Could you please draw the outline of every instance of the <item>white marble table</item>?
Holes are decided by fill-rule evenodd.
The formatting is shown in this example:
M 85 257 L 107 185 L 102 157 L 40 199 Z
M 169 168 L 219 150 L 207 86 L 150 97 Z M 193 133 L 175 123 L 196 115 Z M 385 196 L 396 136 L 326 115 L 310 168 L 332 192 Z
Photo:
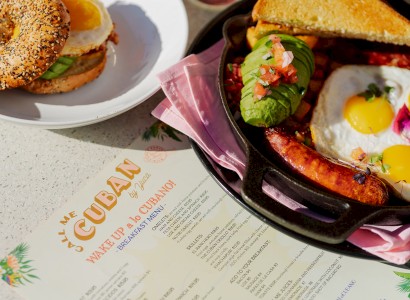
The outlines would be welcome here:
M 131 110 L 111 119 L 96 124 L 78 128 L 54 130 L 41 129 L 0 121 L 0 162 L 1 166 L 0 181 L 0 254 L 3 257 L 28 235 L 36 226 L 48 218 L 59 208 L 65 204 L 80 187 L 103 167 L 105 163 L 111 161 L 121 150 L 129 145 L 140 133 L 135 125 L 135 120 L 149 113 L 164 97 L 163 93 L 159 91 L 146 101 Z M 219 11 L 198 6 L 191 0 L 184 0 L 189 20 L 189 45 L 198 33 Z M 2 280 L 0 286 L 0 299 L 22 299 L 11 290 Z

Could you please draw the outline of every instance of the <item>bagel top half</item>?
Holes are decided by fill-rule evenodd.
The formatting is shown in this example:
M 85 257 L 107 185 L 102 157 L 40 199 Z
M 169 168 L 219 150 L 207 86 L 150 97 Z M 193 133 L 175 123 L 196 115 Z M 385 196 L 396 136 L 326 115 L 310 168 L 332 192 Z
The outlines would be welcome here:
M 41 75 L 55 62 L 63 48 L 69 35 L 70 27 L 70 16 L 64 4 L 59 0 L 1 0 L 0 6 L 0 90 L 17 87 L 28 83 Z

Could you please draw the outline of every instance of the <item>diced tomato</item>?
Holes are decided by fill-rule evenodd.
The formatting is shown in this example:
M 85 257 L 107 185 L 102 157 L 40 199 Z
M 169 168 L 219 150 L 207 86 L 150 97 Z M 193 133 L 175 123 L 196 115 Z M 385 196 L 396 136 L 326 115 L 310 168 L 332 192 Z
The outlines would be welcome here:
M 227 91 L 234 92 L 240 91 L 241 90 L 243 86 L 241 73 L 240 64 L 236 63 L 233 63 L 226 66 L 226 78 L 224 82 Z
M 289 76 L 288 83 L 292 84 L 298 82 L 298 78 L 296 74 L 294 76 L 293 74 L 290 78 Z
M 231 79 L 228 79 L 224 81 L 224 83 L 226 91 L 233 92 L 240 91 L 242 89 L 243 85 L 241 82 L 236 82 Z
M 261 75 L 266 75 L 264 74 L 268 73 L 272 72 L 273 68 L 272 66 L 266 65 L 262 65 L 259 67 L 259 71 Z
M 293 84 L 291 83 L 296 83 L 298 79 L 297 76 L 297 71 L 295 67 L 291 64 L 290 64 L 284 68 L 278 67 L 279 66 L 274 66 L 262 65 L 259 70 L 261 74 L 259 78 L 263 81 L 270 85 L 275 86 L 280 85 L 278 84 L 282 81 L 283 82 Z
M 279 43 L 281 41 L 280 37 L 276 36 L 278 35 L 271 34 L 269 37 L 270 40 L 274 43 Z
M 359 161 L 361 161 L 365 159 L 367 155 L 361 147 L 359 147 L 352 150 L 351 155 L 352 159 Z
M 226 70 L 227 77 L 233 79 L 234 81 L 238 81 L 242 79 L 240 64 L 238 63 L 232 63 L 227 65 Z
M 224 82 L 225 90 L 227 93 L 227 97 L 228 103 L 231 109 L 235 111 L 239 109 L 239 104 L 241 97 L 241 90 L 243 87 L 241 70 L 240 66 L 244 59 L 243 57 L 236 57 L 232 64 L 227 64 L 226 69 Z
M 278 73 L 272 66 L 264 65 L 262 65 L 259 70 L 261 75 L 260 76 L 259 78 L 263 81 L 270 85 L 275 85 L 276 82 L 278 85 L 278 80 L 279 80 L 281 76 Z
M 264 87 L 261 83 L 257 82 L 256 83 L 254 89 L 254 95 L 257 100 L 260 100 L 268 94 L 269 89 Z
M 287 83 L 291 83 L 289 84 L 296 83 L 298 80 L 297 75 L 297 71 L 295 67 L 291 64 L 289 65 L 288 65 L 283 75 L 284 75 L 284 81 Z

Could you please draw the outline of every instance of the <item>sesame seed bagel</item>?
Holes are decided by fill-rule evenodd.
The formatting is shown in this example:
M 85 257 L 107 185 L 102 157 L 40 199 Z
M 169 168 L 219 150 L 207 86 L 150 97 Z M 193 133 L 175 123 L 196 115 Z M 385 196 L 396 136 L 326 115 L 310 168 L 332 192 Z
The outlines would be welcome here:
M 68 37 L 70 28 L 70 18 L 67 10 L 61 0 L 0 0 L 0 90 L 22 86 L 30 82 L 40 76 L 55 62 L 63 48 Z

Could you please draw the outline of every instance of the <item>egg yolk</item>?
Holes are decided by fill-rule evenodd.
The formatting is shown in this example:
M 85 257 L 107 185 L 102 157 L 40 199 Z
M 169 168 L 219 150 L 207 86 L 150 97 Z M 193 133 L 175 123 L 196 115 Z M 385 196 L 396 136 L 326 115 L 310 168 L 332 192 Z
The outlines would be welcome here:
M 91 30 L 96 28 L 101 25 L 101 17 L 99 9 L 91 0 L 63 0 L 63 1 L 67 8 L 70 14 L 71 24 L 71 30 L 81 31 L 86 30 Z
M 367 100 L 361 96 L 352 96 L 346 102 L 343 113 L 344 117 L 353 128 L 357 131 L 366 134 L 372 134 L 383 131 L 389 127 L 394 117 L 394 111 L 391 105 L 385 98 L 377 97 L 371 100 Z
M 394 145 L 384 150 L 383 155 L 383 164 L 387 167 L 387 171 L 392 179 L 396 182 L 404 181 L 410 184 L 410 145 Z

